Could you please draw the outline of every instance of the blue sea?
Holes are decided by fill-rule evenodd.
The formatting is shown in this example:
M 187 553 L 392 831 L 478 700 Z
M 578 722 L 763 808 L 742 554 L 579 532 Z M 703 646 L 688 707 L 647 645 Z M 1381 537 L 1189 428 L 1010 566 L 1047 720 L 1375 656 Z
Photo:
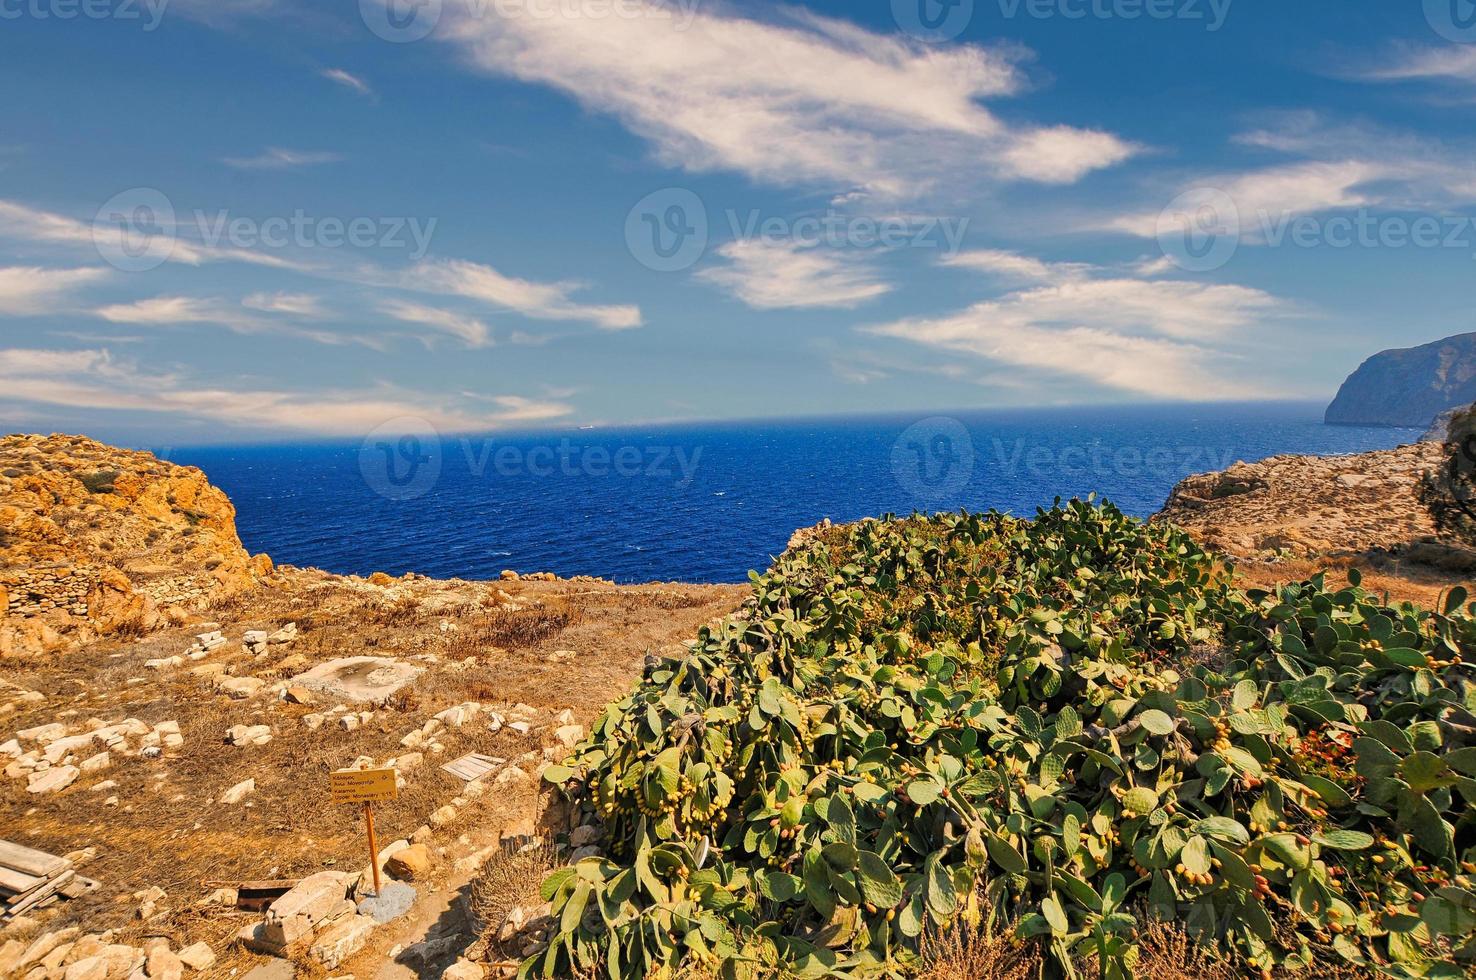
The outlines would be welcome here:
M 738 582 L 781 551 L 793 530 L 827 518 L 839 522 L 885 513 L 994 508 L 1026 516 L 1060 498 L 1098 493 L 1134 515 L 1152 515 L 1183 476 L 1284 453 L 1334 454 L 1388 448 L 1418 439 L 1418 430 L 1325 426 L 1320 405 L 1259 403 L 963 412 L 441 437 L 419 422 L 392 425 L 362 441 L 172 450 L 170 460 L 201 467 L 237 504 L 240 536 L 251 551 L 267 551 L 276 561 L 356 574 L 418 572 L 437 577 L 494 578 L 504 569 L 604 576 L 617 581 Z

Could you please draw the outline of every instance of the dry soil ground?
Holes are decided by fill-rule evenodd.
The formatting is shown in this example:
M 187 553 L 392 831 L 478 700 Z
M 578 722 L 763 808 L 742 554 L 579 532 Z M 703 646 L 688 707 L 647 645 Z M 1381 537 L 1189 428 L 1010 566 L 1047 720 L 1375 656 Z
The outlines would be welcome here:
M 614 586 L 599 582 L 446 582 L 413 577 L 378 584 L 311 571 L 283 569 L 277 586 L 246 592 L 200 617 L 218 623 L 230 642 L 199 661 L 161 670 L 145 668 L 145 661 L 182 654 L 200 623 L 135 640 L 106 640 L 45 661 L 5 663 L 5 678 L 46 698 L 0 721 L 4 734 L 58 721 L 80 731 L 88 720 L 177 721 L 185 741 L 156 758 L 114 755 L 110 768 L 83 776 L 59 794 L 30 796 L 25 778 L 0 780 L 0 836 L 58 854 L 96 848 L 81 873 L 102 883 L 98 891 L 40 914 L 45 929 L 77 923 L 86 931 L 119 928 L 119 941 L 140 945 L 148 935 L 168 935 L 175 948 L 204 939 L 221 955 L 217 975 L 249 965 L 249 956 L 227 942 L 241 926 L 260 917 L 206 902 L 217 882 L 300 877 L 330 866 L 350 871 L 367 863 L 359 810 L 326 803 L 328 773 L 367 755 L 379 763 L 406 754 L 400 739 L 445 708 L 473 700 L 513 721 L 518 703 L 534 708 L 527 734 L 506 726 L 491 732 L 487 715 L 434 736 L 442 754 L 426 745 L 399 798 L 376 809 L 381 844 L 409 835 L 464 788 L 439 765 L 471 750 L 501 758 L 532 775 L 554 741 L 555 716 L 568 708 L 583 726 L 637 678 L 644 653 L 690 639 L 700 625 L 735 610 L 746 590 L 738 586 Z M 348 709 L 374 711 L 368 722 L 349 732 L 334 714 L 313 731 L 301 719 L 337 706 L 331 697 L 296 705 L 272 692 L 274 683 L 328 659 L 366 654 L 404 659 L 425 671 L 382 706 L 349 703 Z M 529 830 L 537 810 L 537 779 L 496 782 L 489 776 L 487 790 L 431 836 L 443 877 L 452 875 L 453 857 L 495 843 L 504 830 Z M 269 685 L 250 699 L 232 699 L 191 667 L 224 664 L 233 676 L 263 678 Z M 273 629 L 296 621 L 300 638 L 254 659 L 239 643 L 246 629 Z M 227 730 L 236 725 L 270 725 L 272 739 L 263 745 L 228 745 Z M 134 894 L 156 885 L 165 891 L 157 918 L 139 919 Z M 256 791 L 238 804 L 220 803 L 223 791 L 251 777 Z M 106 779 L 117 784 L 100 792 L 91 788 Z

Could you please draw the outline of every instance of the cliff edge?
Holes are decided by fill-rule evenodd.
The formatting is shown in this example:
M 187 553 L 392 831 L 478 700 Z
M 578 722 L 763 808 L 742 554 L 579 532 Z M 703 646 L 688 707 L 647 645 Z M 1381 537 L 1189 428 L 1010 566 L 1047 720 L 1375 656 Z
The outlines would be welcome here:
M 1324 415 L 1328 424 L 1392 426 L 1424 428 L 1430 426 L 1444 411 L 1476 402 L 1476 333 L 1466 333 L 1414 348 L 1387 350 L 1371 356 L 1344 382 Z
M 145 452 L 124 450 L 78 436 L 11 435 L 0 440 L 0 656 L 40 654 L 117 633 L 141 633 L 175 621 L 249 587 L 273 568 L 268 556 L 249 556 L 236 533 L 234 505 L 198 468 L 177 466 Z
M 1190 476 L 1175 486 L 1158 517 L 1175 522 L 1210 547 L 1239 558 L 1295 557 L 1302 558 L 1348 556 L 1404 550 L 1435 535 L 1434 524 L 1415 494 L 1422 474 L 1443 463 L 1443 446 L 1438 443 L 1420 443 L 1391 450 L 1343 456 L 1275 456 L 1256 463 L 1237 463 L 1223 471 Z

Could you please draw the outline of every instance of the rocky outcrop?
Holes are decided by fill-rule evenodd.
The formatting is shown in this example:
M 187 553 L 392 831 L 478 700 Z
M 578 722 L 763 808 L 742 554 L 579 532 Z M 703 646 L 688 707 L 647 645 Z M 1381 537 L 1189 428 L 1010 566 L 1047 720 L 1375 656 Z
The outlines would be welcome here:
M 1387 350 L 1370 357 L 1343 384 L 1324 415 L 1328 424 L 1393 426 L 1427 428 L 1446 410 L 1476 403 L 1476 333 L 1467 333 L 1413 348 Z
M 1345 456 L 1276 456 L 1257 463 L 1238 463 L 1223 471 L 1192 476 L 1177 484 L 1158 517 L 1181 525 L 1204 544 L 1232 556 L 1248 558 L 1332 556 L 1401 551 L 1434 537 L 1435 529 L 1427 510 L 1417 500 L 1416 491 L 1421 475 L 1443 463 L 1443 447 L 1437 443 L 1421 443 L 1392 450 Z
M 273 567 L 266 555 L 249 556 L 235 530 L 234 507 L 224 493 L 210 484 L 200 470 L 164 462 L 149 453 L 118 449 L 81 437 L 16 435 L 0 438 L 0 656 L 40 654 L 112 634 L 147 631 L 248 587 Z

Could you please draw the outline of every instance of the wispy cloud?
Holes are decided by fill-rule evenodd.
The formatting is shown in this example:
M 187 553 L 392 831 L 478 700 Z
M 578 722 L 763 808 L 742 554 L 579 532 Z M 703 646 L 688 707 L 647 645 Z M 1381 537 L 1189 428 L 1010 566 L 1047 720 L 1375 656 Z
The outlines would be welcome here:
M 648 0 L 629 5 L 639 17 L 544 17 L 532 12 L 484 17 L 447 6 L 440 36 L 462 49 L 481 71 L 559 88 L 592 109 L 614 115 L 653 145 L 662 162 L 695 170 L 727 169 L 780 185 L 817 184 L 896 197 L 915 195 L 945 178 L 956 192 L 961 174 L 974 179 L 1068 183 L 1133 156 L 1139 148 L 1112 134 L 1063 126 L 1006 124 L 982 105 L 980 100 L 1014 95 L 1025 86 L 1015 54 L 968 45 L 932 47 L 793 9 L 781 21 L 765 22 L 706 7 L 689 12 Z
M 176 295 L 157 297 L 125 303 L 112 304 L 100 307 L 93 311 L 96 316 L 113 323 L 160 327 L 172 327 L 196 325 L 221 327 L 235 333 L 246 335 L 268 334 L 285 336 L 331 346 L 358 344 L 382 351 L 386 347 L 382 339 L 362 333 L 351 334 L 306 328 L 274 318 L 255 315 L 244 310 L 242 305 L 215 298 Z
M 444 433 L 485 430 L 536 421 L 547 421 L 571 416 L 575 408 L 563 402 L 508 395 L 473 398 L 408 391 L 388 384 L 365 389 L 320 388 L 305 392 L 206 385 L 175 374 L 145 372 L 132 362 L 119 360 L 104 349 L 66 351 L 0 348 L 0 402 L 64 406 L 69 409 L 145 412 L 216 423 L 243 429 L 307 432 L 328 435 L 362 435 L 388 420 L 409 416 L 423 419 Z
M 739 239 L 721 246 L 716 253 L 726 264 L 701 270 L 696 277 L 720 287 L 754 309 L 817 308 L 853 308 L 889 292 L 892 285 L 880 280 L 877 272 L 865 258 L 852 253 L 815 247 L 803 247 L 793 242 L 772 242 L 756 239 Z
M 228 157 L 223 160 L 227 165 L 239 169 L 262 169 L 266 170 L 287 169 L 320 165 L 337 162 L 343 159 L 340 154 L 324 151 L 306 151 L 275 147 L 269 147 L 260 153 L 249 157 Z
M 642 316 L 638 305 L 583 303 L 572 297 L 587 284 L 572 281 L 542 282 L 506 275 L 486 265 L 462 260 L 425 259 L 400 268 L 365 263 L 309 264 L 262 252 L 192 240 L 173 227 L 165 229 L 175 237 L 170 260 L 192 266 L 219 261 L 238 261 L 326 280 L 350 282 L 373 289 L 414 291 L 463 298 L 535 319 L 591 323 L 601 329 L 618 330 L 642 326 Z M 104 223 L 94 224 L 0 199 L 0 239 L 33 245 L 56 245 L 97 255 L 100 246 L 121 246 L 125 229 Z M 313 297 L 297 292 L 257 292 L 242 300 L 246 309 L 315 319 L 329 315 Z
M 318 73 L 324 78 L 349 89 L 362 96 L 372 97 L 374 92 L 371 86 L 362 78 L 340 68 L 325 68 Z
M 1404 209 L 1435 210 L 1476 204 L 1476 145 L 1451 145 L 1382 128 L 1356 124 L 1335 125 L 1316 113 L 1292 113 L 1275 115 L 1269 125 L 1238 133 L 1233 140 L 1243 147 L 1298 158 L 1248 171 L 1210 173 L 1182 180 L 1167 191 L 1165 200 L 1090 224 L 1093 229 L 1118 231 L 1146 238 L 1157 237 L 1164 206 L 1182 191 L 1211 189 L 1223 194 L 1235 208 L 1242 238 L 1250 244 L 1266 240 L 1268 231 L 1290 218 L 1357 209 Z
M 82 250 L 94 256 L 101 254 L 124 254 L 130 229 L 107 221 L 88 222 L 0 198 L 0 238 L 22 243 L 63 246 L 73 250 Z M 229 246 L 219 246 L 191 240 L 182 233 L 187 230 L 165 215 L 154 215 L 160 226 L 155 231 L 172 239 L 169 261 L 190 265 L 199 265 L 215 261 L 233 261 L 285 270 L 312 272 L 307 266 L 275 255 Z
M 1450 82 L 1462 84 L 1476 84 L 1476 47 L 1469 45 L 1451 45 L 1440 47 L 1407 47 L 1399 49 L 1393 57 L 1383 64 L 1357 71 L 1356 76 L 1369 81 L 1395 81 L 1418 80 Z
M 991 250 L 985 249 L 962 252 L 942 259 L 941 264 L 948 267 L 969 269 L 986 273 L 1005 280 L 1022 281 L 1064 280 L 1080 277 L 1092 271 L 1094 267 L 1084 263 L 1049 263 L 1037 258 L 1003 250 Z
M 332 312 L 324 307 L 319 297 L 303 293 L 279 292 L 275 293 L 257 292 L 244 297 L 241 302 L 242 306 L 260 312 L 278 314 L 306 319 L 326 319 L 332 316 Z
M 490 329 L 484 322 L 473 317 L 447 310 L 401 300 L 391 300 L 381 303 L 379 308 L 381 312 L 404 322 L 425 326 L 444 334 L 460 339 L 467 347 L 476 348 L 490 346 L 492 342 Z
M 57 311 L 57 304 L 69 301 L 73 294 L 87 286 L 107 278 L 109 270 L 97 268 L 77 268 L 67 269 L 28 266 L 24 267 L 0 267 L 0 315 L 30 315 Z
M 972 355 L 992 364 L 1027 369 L 1047 377 L 1077 379 L 1100 388 L 1160 399 L 1244 398 L 1264 393 L 1258 384 L 1225 369 L 1234 359 L 1223 342 L 1265 317 L 1288 314 L 1283 303 L 1263 291 L 1239 286 L 1131 278 L 1075 264 L 1050 264 L 1007 253 L 973 253 L 976 263 L 956 260 L 951 264 L 1029 273 L 1037 283 L 943 317 L 907 319 L 865 328 L 866 332 L 906 340 L 940 350 Z
M 642 326 L 642 317 L 638 307 L 630 305 L 601 305 L 580 303 L 570 298 L 570 294 L 585 287 L 577 282 L 539 282 L 507 276 L 487 265 L 461 260 L 426 260 L 416 264 L 402 274 L 381 284 L 422 292 L 463 297 L 497 308 L 514 311 L 535 319 L 579 321 L 591 323 L 602 329 L 616 330 Z

